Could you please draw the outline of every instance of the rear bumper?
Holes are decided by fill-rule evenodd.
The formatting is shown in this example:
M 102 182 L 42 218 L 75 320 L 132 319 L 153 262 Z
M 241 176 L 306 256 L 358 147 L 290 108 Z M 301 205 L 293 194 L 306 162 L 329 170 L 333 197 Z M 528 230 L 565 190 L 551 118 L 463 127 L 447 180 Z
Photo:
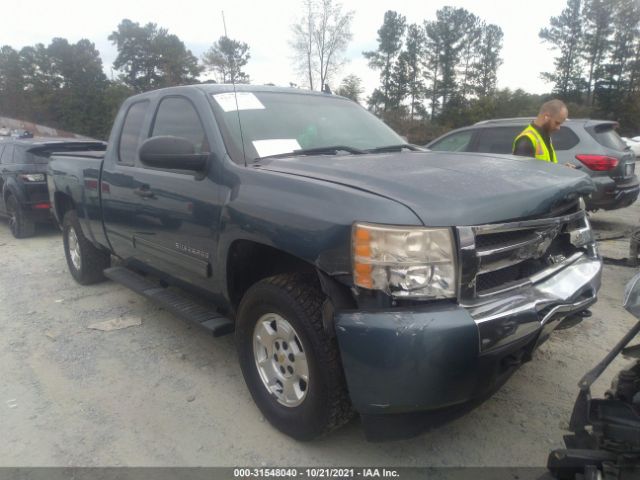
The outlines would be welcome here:
M 532 351 L 548 337 L 564 317 L 582 310 L 595 303 L 600 284 L 601 260 L 582 255 L 569 263 L 550 277 L 476 305 L 464 307 L 453 303 L 438 302 L 419 308 L 366 312 L 343 312 L 336 317 L 336 329 L 344 368 L 352 403 L 359 413 L 367 415 L 393 414 L 433 410 L 466 402 L 485 395 L 494 389 L 520 364 L 529 359 Z
M 586 202 L 587 209 L 600 209 L 609 210 L 623 208 L 632 204 L 636 201 L 640 193 L 640 183 L 636 175 L 633 178 L 621 183 L 617 183 L 609 177 L 601 178 L 593 178 L 596 185 L 597 189 Z

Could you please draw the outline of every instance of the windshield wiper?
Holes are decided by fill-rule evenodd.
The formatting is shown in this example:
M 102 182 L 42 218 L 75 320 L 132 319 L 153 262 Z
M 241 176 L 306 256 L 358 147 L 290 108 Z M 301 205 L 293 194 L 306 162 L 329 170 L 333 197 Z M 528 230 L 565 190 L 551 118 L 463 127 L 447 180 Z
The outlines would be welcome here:
M 367 153 L 378 153 L 402 151 L 402 149 L 407 149 L 413 151 L 421 151 L 422 149 L 412 144 L 404 143 L 405 144 L 391 145 L 378 147 L 366 150 Z
M 340 145 L 335 146 L 319 147 L 304 149 L 300 149 L 289 152 L 265 156 L 256 158 L 255 161 L 268 158 L 281 158 L 295 156 L 320 155 L 336 155 L 342 151 L 352 154 L 363 154 L 368 152 L 354 147 Z

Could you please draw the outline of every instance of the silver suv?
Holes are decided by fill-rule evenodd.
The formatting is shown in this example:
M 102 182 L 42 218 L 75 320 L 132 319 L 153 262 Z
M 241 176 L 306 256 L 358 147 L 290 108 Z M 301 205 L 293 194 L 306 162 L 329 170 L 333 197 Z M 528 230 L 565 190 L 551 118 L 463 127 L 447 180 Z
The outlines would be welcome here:
M 586 201 L 587 208 L 594 211 L 600 209 L 609 210 L 629 206 L 636 200 L 640 191 L 640 186 L 635 173 L 635 158 L 633 154 L 615 130 L 618 125 L 615 121 L 582 119 L 569 119 L 563 125 L 560 130 L 551 136 L 559 165 L 570 163 L 590 175 L 598 189 Z M 454 130 L 434 140 L 425 146 L 429 149 L 435 151 L 480 152 L 502 154 L 511 154 L 513 139 L 534 119 L 530 118 L 510 118 L 481 121 L 471 126 Z

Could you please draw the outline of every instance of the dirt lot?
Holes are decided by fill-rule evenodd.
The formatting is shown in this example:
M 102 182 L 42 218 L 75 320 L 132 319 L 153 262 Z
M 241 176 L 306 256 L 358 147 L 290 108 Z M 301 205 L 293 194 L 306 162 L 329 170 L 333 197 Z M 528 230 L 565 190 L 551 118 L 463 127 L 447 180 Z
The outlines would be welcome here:
M 366 442 L 358 420 L 318 442 L 298 443 L 277 432 L 262 418 L 244 385 L 231 336 L 214 339 L 119 285 L 109 282 L 91 287 L 79 287 L 68 274 L 58 231 L 46 228 L 33 238 L 19 241 L 11 237 L 5 222 L 0 221 L 0 439 L 0 466 L 120 466 L 346 465 L 433 466 L 543 466 L 550 449 L 559 447 L 570 414 L 578 380 L 634 323 L 620 305 L 624 286 L 637 269 L 606 264 L 602 290 L 592 318 L 569 330 L 556 332 L 495 396 L 467 415 L 414 439 L 380 444 Z M 640 223 L 640 203 L 621 211 L 592 215 L 593 225 L 602 236 L 627 232 L 627 238 L 600 242 L 602 254 L 618 259 L 628 254 L 628 230 Z M 93 323 L 120 318 L 139 318 L 143 324 L 110 333 L 87 328 Z M 596 386 L 595 393 L 602 393 L 610 381 L 613 367 Z

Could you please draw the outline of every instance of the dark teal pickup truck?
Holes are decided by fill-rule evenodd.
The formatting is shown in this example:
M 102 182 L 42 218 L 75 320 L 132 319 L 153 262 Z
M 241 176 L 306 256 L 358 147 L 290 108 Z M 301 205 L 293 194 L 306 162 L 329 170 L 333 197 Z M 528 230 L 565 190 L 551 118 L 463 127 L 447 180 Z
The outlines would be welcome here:
M 71 275 L 83 285 L 111 277 L 218 335 L 235 332 L 239 360 L 248 388 L 264 416 L 278 429 L 298 439 L 310 439 L 340 426 L 359 413 L 368 434 L 389 420 L 467 403 L 493 392 L 564 319 L 594 304 L 600 284 L 601 264 L 581 198 L 594 190 L 590 179 L 580 172 L 544 162 L 485 154 L 427 152 L 408 143 L 359 105 L 342 97 L 293 89 L 241 86 L 199 85 L 152 91 L 126 100 L 117 116 L 106 151 L 56 155 L 49 164 L 48 186 L 53 209 L 63 229 L 64 248 Z

